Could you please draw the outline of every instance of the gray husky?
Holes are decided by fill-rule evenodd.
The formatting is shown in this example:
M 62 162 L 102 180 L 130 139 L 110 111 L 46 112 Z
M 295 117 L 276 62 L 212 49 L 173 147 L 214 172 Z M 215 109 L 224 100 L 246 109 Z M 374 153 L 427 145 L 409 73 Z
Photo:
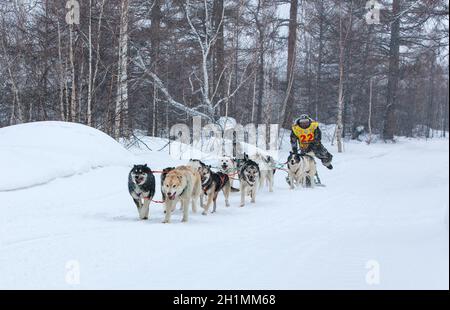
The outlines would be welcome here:
M 133 199 L 133 200 L 137 207 L 140 219 L 144 220 L 148 219 L 149 215 L 149 209 L 150 203 L 153 198 L 155 194 L 155 178 L 150 168 L 146 165 L 135 165 L 132 169 L 129 174 L 128 181 L 128 186 L 129 192 Z
M 259 186 L 260 178 L 261 176 L 259 166 L 256 162 L 250 160 L 247 154 L 244 154 L 244 159 L 240 161 L 239 178 L 240 182 L 241 202 L 241 207 L 245 207 L 245 196 L 248 195 L 251 197 L 251 202 L 254 203 L 256 202 L 256 193 Z

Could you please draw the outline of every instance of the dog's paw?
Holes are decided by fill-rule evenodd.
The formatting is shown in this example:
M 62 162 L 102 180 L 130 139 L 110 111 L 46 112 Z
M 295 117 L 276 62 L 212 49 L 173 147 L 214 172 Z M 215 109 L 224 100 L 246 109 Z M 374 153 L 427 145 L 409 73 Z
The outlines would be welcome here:
M 203 210 L 202 215 L 206 216 L 208 214 L 205 210 L 204 212 Z
M 240 206 L 241 208 L 245 206 L 245 204 L 241 204 Z
M 184 219 L 184 218 L 180 221 L 183 223 L 187 223 L 188 221 L 188 219 Z
M 171 222 L 167 220 L 165 220 L 161 223 L 165 224 L 169 224 Z

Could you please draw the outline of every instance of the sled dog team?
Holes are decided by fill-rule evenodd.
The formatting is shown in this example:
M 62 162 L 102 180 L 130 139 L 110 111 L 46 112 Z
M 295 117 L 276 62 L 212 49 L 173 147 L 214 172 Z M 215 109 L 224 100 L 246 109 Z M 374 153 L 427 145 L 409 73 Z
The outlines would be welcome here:
M 203 210 L 202 214 L 207 216 L 212 206 L 212 213 L 216 212 L 218 195 L 221 191 L 225 198 L 225 206 L 229 207 L 229 196 L 232 191 L 239 191 L 241 195 L 240 207 L 245 207 L 246 196 L 250 197 L 251 203 L 255 203 L 258 189 L 266 185 L 271 193 L 273 192 L 274 176 L 276 169 L 276 164 L 273 158 L 258 153 L 250 158 L 246 153 L 242 159 L 236 159 L 228 157 L 224 157 L 219 160 L 219 172 L 214 172 L 211 167 L 198 160 L 191 160 L 184 166 L 166 168 L 161 173 L 161 189 L 165 211 L 165 218 L 163 223 L 170 223 L 172 214 L 178 203 L 183 213 L 182 222 L 188 222 L 189 207 L 192 206 L 192 212 L 197 213 L 198 202 Z M 128 186 L 130 194 L 136 205 L 140 219 L 148 219 L 150 203 L 155 195 L 155 177 L 151 169 L 146 165 L 135 165 L 129 173 Z M 314 158 L 309 155 L 302 155 L 292 152 L 287 160 L 288 174 L 288 182 L 292 190 L 296 186 L 313 187 L 316 173 L 316 164 Z M 233 187 L 234 176 L 237 176 L 240 184 L 239 190 Z

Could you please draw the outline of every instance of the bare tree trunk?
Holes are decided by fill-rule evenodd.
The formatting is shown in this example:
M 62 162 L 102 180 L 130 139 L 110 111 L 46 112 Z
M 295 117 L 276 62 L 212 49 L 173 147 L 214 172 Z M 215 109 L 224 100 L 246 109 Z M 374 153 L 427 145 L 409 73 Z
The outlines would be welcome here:
M 158 74 L 158 66 L 160 51 L 160 46 L 161 36 L 160 32 L 161 20 L 161 5 L 160 0 L 154 0 L 151 15 L 151 27 L 150 31 L 152 52 L 152 63 L 154 68 L 155 74 Z M 157 103 L 158 97 L 158 89 L 154 82 L 153 95 L 153 103 L 151 111 L 151 116 L 152 122 L 151 127 L 147 132 L 153 136 L 156 136 L 157 132 L 157 119 L 158 115 L 157 112 L 158 107 Z
M 19 91 L 15 78 L 11 69 L 11 65 L 7 65 L 7 69 L 10 82 L 11 82 L 11 86 L 13 95 L 13 99 L 10 119 L 9 123 L 11 125 L 19 123 L 23 123 L 22 105 L 19 93 Z M 1 39 L 2 47 L 3 51 L 6 58 L 8 58 L 8 56 L 7 52 L 3 38 Z M 17 110 L 16 108 L 17 105 Z
M 76 91 L 75 70 L 74 58 L 73 37 L 73 24 L 71 24 L 69 28 L 69 56 L 71 75 L 71 92 L 70 107 L 69 112 L 70 110 L 69 120 L 71 121 L 75 121 L 77 112 L 76 109 Z
M 58 42 L 58 57 L 59 79 L 59 102 L 60 114 L 60 118 L 61 122 L 66 120 L 65 116 L 64 101 L 64 90 L 66 82 L 65 81 L 66 79 L 65 68 L 63 65 L 62 57 L 61 36 L 60 22 L 57 19 Z
M 92 126 L 92 76 L 92 0 L 89 0 L 89 13 L 88 40 L 89 50 L 88 71 L 88 84 L 87 105 L 87 124 L 88 126 Z
M 391 32 L 389 56 L 389 68 L 387 90 L 387 100 L 383 133 L 383 138 L 386 140 L 393 140 L 396 128 L 396 121 L 397 123 L 395 112 L 397 98 L 397 94 L 399 75 L 399 57 L 400 35 L 400 16 L 398 16 L 400 12 L 400 0 L 393 0 L 393 6 L 392 15 L 394 19 L 391 25 Z
M 283 128 L 290 128 L 292 124 L 293 118 L 293 110 L 295 99 L 295 89 L 294 84 L 296 52 L 297 32 L 297 24 L 298 4 L 298 0 L 291 0 L 290 5 L 289 33 L 288 36 L 288 49 L 287 72 L 287 95 L 286 106 L 284 109 L 284 113 Z
M 258 88 L 257 109 L 257 115 L 256 120 L 257 124 L 260 124 L 262 120 L 263 105 L 264 93 L 264 88 L 265 82 L 264 84 L 265 76 L 265 69 L 264 67 L 265 63 L 265 59 L 264 44 L 261 40 L 260 45 L 259 59 L 258 66 Z M 259 39 L 263 40 L 263 37 Z
M 214 44 L 214 62 L 215 66 L 213 68 L 214 73 L 213 74 L 214 79 L 213 84 L 214 85 L 213 89 L 217 88 L 216 97 L 219 98 L 224 98 L 226 91 L 226 84 L 223 79 L 225 67 L 224 50 L 224 28 L 223 24 L 224 12 L 224 0 L 214 0 L 213 8 L 214 20 L 214 30 L 217 35 L 217 38 Z M 213 97 L 213 102 L 215 101 Z
M 256 102 L 256 92 L 257 78 L 257 74 L 255 71 L 253 84 L 252 101 L 251 118 L 251 122 L 253 123 L 255 122 L 255 118 Z
M 83 45 L 81 45 L 81 49 L 80 56 L 81 54 L 80 65 L 80 70 L 79 79 L 78 94 L 77 92 L 78 100 L 77 98 L 78 104 L 78 112 L 77 110 L 78 118 L 77 120 L 80 124 L 82 121 L 81 117 L 82 113 L 82 104 L 83 86 L 84 66 L 84 58 Z
M 120 26 L 119 47 L 118 74 L 115 117 L 115 127 L 114 136 L 117 140 L 123 133 L 123 136 L 127 136 L 130 134 L 128 130 L 128 84 L 127 68 L 128 58 L 128 18 L 129 0 L 122 0 L 121 9 L 121 19 Z
M 91 94 L 90 105 L 91 105 L 90 109 L 90 113 L 88 113 L 88 115 L 90 114 L 90 118 L 91 118 L 90 122 L 90 126 L 92 126 L 92 119 L 93 109 L 92 104 L 94 100 L 95 103 L 95 94 L 96 82 L 98 71 L 99 64 L 100 60 L 100 50 L 101 30 L 102 20 L 104 12 L 104 5 L 106 0 L 102 0 L 99 17 L 97 30 L 97 34 L 96 55 L 96 59 L 94 71 L 91 84 Z
M 352 12 L 350 12 L 349 23 L 344 37 L 343 30 L 343 13 L 341 0 L 339 2 L 339 60 L 339 74 L 338 97 L 338 111 L 337 118 L 336 135 L 338 150 L 339 153 L 343 152 L 343 130 L 344 126 L 343 122 L 344 104 L 344 77 L 345 55 L 345 50 L 348 37 L 351 30 L 352 24 Z M 350 6 L 353 7 L 353 1 Z
M 323 60 L 324 38 L 324 29 L 325 15 L 323 1 L 318 1 L 319 21 L 319 39 L 318 37 L 319 43 L 318 51 L 317 68 L 317 75 L 316 79 L 314 107 L 315 113 L 315 119 L 319 121 L 319 115 L 318 111 L 319 109 L 319 105 L 321 101 L 321 96 L 322 70 Z
M 368 135 L 369 135 L 367 143 L 370 144 L 371 144 L 372 140 L 372 118 L 373 92 L 373 78 L 370 78 L 369 87 L 369 100 L 368 119 Z
M 434 82 L 435 76 L 435 57 L 434 51 L 430 51 L 430 59 L 431 65 L 429 77 L 428 103 L 427 112 L 427 127 L 426 138 L 430 138 L 430 136 L 433 137 L 432 131 L 433 129 L 434 117 L 433 113 L 435 112 L 434 99 L 434 88 L 435 80 Z
M 234 86 L 235 90 L 238 86 L 239 84 L 239 60 L 240 38 L 240 28 L 239 30 L 240 25 L 241 11 L 243 4 L 244 0 L 240 0 L 236 12 L 236 21 L 235 25 L 233 41 L 234 53 Z M 239 105 L 239 94 L 237 94 L 233 99 L 232 103 L 231 112 L 233 115 L 236 114 L 238 103 Z

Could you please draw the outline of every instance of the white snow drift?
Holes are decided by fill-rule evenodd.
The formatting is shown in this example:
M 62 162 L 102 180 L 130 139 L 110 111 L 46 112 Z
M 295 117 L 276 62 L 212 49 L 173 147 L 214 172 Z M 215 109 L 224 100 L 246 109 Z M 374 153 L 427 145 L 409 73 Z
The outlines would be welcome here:
M 0 129 L 0 191 L 14 190 L 46 183 L 59 177 L 66 177 L 86 172 L 94 168 L 118 165 L 127 165 L 133 161 L 133 156 L 112 138 L 102 132 L 80 124 L 59 122 L 38 122 L 12 126 Z

